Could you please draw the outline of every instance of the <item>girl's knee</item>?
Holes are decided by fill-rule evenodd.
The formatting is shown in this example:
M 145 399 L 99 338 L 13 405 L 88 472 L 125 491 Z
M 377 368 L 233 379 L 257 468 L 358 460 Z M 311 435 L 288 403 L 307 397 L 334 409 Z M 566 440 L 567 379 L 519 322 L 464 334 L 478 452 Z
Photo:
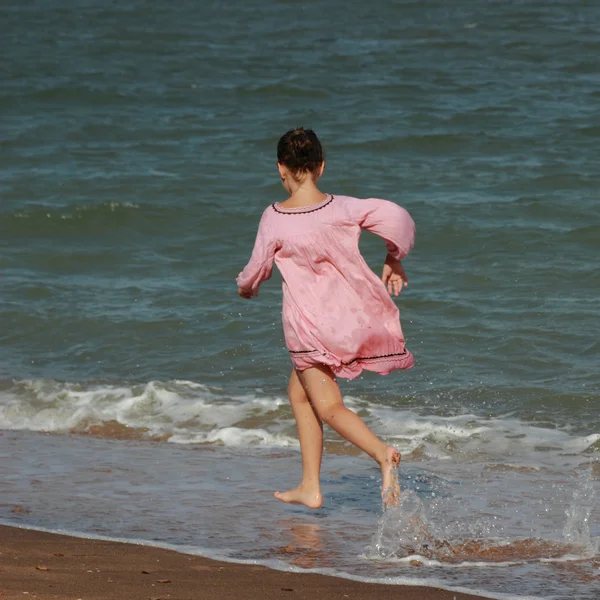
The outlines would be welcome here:
M 325 424 L 331 425 L 335 421 L 336 417 L 339 413 L 339 409 L 342 408 L 342 405 L 335 404 L 333 405 L 317 405 L 316 410 L 319 417 Z

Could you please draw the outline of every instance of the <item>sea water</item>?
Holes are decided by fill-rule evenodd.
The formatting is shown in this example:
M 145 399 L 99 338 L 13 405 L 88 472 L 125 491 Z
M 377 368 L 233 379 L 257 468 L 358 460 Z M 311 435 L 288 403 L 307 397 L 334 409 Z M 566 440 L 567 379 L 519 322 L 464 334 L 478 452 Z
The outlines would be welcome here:
M 356 5 L 338 2 L 161 3 L 150 1 L 112 3 L 77 0 L 46 3 L 6 1 L 0 10 L 3 66 L 0 94 L 0 282 L 0 520 L 5 523 L 157 544 L 231 560 L 254 561 L 285 569 L 309 569 L 361 579 L 468 589 L 492 596 L 595 599 L 599 590 L 600 312 L 600 178 L 598 174 L 600 5 L 583 1 L 467 2 L 410 1 Z M 316 512 L 275 502 L 271 492 L 298 484 L 301 463 L 295 429 L 285 390 L 291 368 L 280 327 L 280 280 L 276 274 L 250 303 L 237 297 L 234 279 L 249 257 L 260 211 L 285 197 L 274 166 L 277 137 L 298 124 L 315 128 L 326 148 L 327 165 L 321 188 L 329 193 L 388 198 L 406 207 L 417 223 L 417 245 L 405 263 L 410 284 L 397 300 L 415 369 L 382 377 L 371 374 L 341 384 L 348 403 L 376 433 L 402 450 L 400 506 L 382 511 L 377 467 L 327 429 L 323 470 L 324 509 Z M 360 246 L 374 271 L 381 269 L 384 243 L 365 233 Z

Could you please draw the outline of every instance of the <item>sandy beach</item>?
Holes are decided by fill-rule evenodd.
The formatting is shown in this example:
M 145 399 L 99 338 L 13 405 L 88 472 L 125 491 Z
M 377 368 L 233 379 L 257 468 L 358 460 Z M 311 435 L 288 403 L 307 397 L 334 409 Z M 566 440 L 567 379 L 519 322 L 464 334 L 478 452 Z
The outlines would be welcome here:
M 277 571 L 261 566 L 221 562 L 162 549 L 122 543 L 85 539 L 0 525 L 0 599 L 13 600 L 26 598 L 51 599 L 188 600 L 271 599 L 288 598 L 329 600 L 346 598 L 356 600 L 377 598 L 381 600 L 475 600 L 478 596 L 429 588 L 370 584 L 310 573 L 303 574 Z

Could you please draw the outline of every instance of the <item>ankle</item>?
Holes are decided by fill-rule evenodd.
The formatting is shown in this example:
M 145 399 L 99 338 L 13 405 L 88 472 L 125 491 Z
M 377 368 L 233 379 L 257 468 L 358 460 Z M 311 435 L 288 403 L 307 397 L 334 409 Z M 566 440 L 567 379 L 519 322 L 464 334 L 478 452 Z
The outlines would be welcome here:
M 312 480 L 308 481 L 302 481 L 298 487 L 304 491 L 309 492 L 320 493 L 320 486 L 319 482 L 316 482 Z
M 382 444 L 382 448 L 378 450 L 375 456 L 373 457 L 380 467 L 386 466 L 385 465 L 387 461 L 387 451 L 389 446 Z

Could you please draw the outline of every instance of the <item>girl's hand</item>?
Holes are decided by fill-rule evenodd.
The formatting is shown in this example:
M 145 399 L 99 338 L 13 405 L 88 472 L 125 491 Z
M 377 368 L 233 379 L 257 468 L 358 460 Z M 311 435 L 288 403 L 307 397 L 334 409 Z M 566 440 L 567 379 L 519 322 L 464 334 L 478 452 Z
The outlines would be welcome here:
M 408 280 L 400 261 L 393 258 L 388 255 L 386 258 L 381 278 L 383 283 L 387 285 L 388 292 L 392 295 L 398 296 L 402 289 L 404 287 L 408 286 Z
M 243 288 L 238 287 L 238 292 L 239 296 L 245 299 L 251 299 L 253 296 L 252 292 L 247 290 L 241 289 Z

